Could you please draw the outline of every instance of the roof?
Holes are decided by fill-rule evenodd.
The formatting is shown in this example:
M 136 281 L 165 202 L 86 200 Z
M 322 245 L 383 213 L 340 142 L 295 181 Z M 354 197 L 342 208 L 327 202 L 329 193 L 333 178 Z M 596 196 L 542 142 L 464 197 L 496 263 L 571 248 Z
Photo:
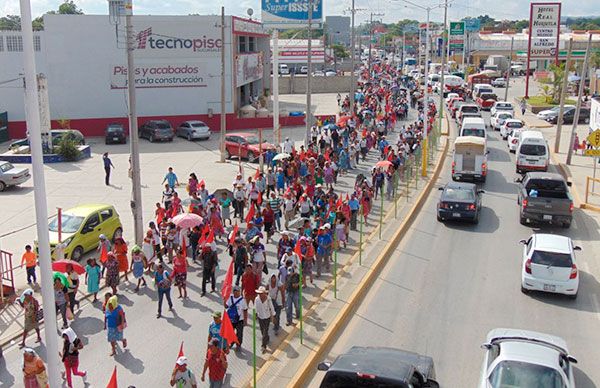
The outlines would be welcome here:
M 466 189 L 471 190 L 476 187 L 476 184 L 465 182 L 456 182 L 452 181 L 454 182 L 449 182 L 446 184 L 446 188 L 459 189 Z
M 409 379 L 414 369 L 418 369 L 425 377 L 429 377 L 430 371 L 433 366 L 433 358 L 426 356 L 422 356 L 416 353 L 406 351 L 398 349 L 382 347 L 362 347 L 354 346 L 346 353 L 339 356 L 331 366 L 330 371 L 339 371 L 344 372 L 372 374 L 376 376 L 405 381 Z
M 62 212 L 65 214 L 69 214 L 77 216 L 87 216 L 92 212 L 107 208 L 112 207 L 112 205 L 106 204 L 86 204 L 80 205 L 69 209 Z
M 518 329 L 498 328 L 490 331 L 487 336 L 487 343 L 501 342 L 503 351 L 508 358 L 523 359 L 530 360 L 535 359 L 546 364 L 550 361 L 550 365 L 556 365 L 558 352 L 568 354 L 568 350 L 566 342 L 562 338 L 552 335 L 533 331 Z M 546 346 L 547 352 L 540 346 Z M 551 361 L 549 357 L 553 357 Z
M 570 247 L 571 243 L 571 239 L 569 237 L 551 234 L 535 234 L 535 248 L 541 250 L 550 252 L 567 253 L 571 253 Z
M 544 138 L 543 135 L 540 131 L 530 130 L 525 130 L 527 131 L 523 131 L 521 135 L 522 139 L 527 138 L 535 138 L 542 139 Z
M 563 176 L 557 173 L 547 172 L 529 172 L 525 175 L 530 179 L 539 179 L 558 180 L 564 180 Z
M 454 143 L 455 145 L 460 144 L 475 144 L 484 146 L 486 145 L 486 141 L 484 138 L 476 136 L 460 136 L 456 138 Z

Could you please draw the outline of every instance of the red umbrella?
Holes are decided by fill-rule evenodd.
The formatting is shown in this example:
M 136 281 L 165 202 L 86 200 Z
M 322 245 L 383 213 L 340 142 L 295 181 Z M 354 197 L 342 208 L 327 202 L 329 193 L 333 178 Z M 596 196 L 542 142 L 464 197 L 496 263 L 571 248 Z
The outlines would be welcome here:
M 67 272 L 67 265 L 72 265 L 73 269 L 77 274 L 81 275 L 85 273 L 85 270 L 83 266 L 77 262 L 72 260 L 64 259 L 62 260 L 58 260 L 53 262 L 52 265 L 52 270 L 55 271 L 65 273 Z
M 377 162 L 375 166 L 377 167 L 381 167 L 388 168 L 393 165 L 390 161 L 384 160 Z

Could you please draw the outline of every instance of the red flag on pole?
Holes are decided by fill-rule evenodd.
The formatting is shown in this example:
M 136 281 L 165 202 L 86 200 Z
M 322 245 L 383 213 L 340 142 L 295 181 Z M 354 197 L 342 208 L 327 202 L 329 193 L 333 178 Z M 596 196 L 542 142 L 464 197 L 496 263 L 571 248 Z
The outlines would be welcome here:
M 187 253 L 186 238 L 185 236 L 182 236 L 181 240 L 181 249 L 184 256 L 185 257 L 187 257 Z
M 214 230 L 212 229 L 210 229 L 210 231 L 206 239 L 206 243 L 209 244 L 213 243 L 214 241 Z
M 341 195 L 338 198 L 338 199 L 336 203 L 336 208 L 339 209 L 342 207 L 343 203 Z
M 229 244 L 232 245 L 235 241 L 239 228 L 237 222 L 234 227 L 231 235 L 229 240 Z
M 184 356 L 183 346 L 183 342 L 182 340 L 179 351 L 177 358 Z M 178 364 L 175 364 L 175 368 L 177 365 Z
M 257 168 L 255 173 L 254 176 L 254 180 L 257 180 L 258 179 L 260 174 L 260 170 Z
M 223 301 L 229 300 L 228 299 L 231 294 L 232 290 L 233 273 L 234 267 L 234 260 L 232 260 L 227 271 L 225 278 L 222 285 L 222 291 L 221 289 L 222 295 Z
M 301 261 L 303 260 L 301 248 L 301 244 L 300 239 L 299 239 L 296 244 L 294 250 L 294 251 L 298 256 L 299 260 Z
M 245 219 L 246 223 L 248 223 L 254 218 L 255 212 L 255 207 L 251 205 L 248 213 Z
M 227 344 L 232 344 L 234 343 L 239 344 L 239 341 L 236 335 L 228 314 L 226 310 L 222 315 L 222 323 L 220 331 L 220 335 L 227 341 Z
M 347 192 L 346 195 L 346 201 L 349 201 L 349 196 Z
M 117 381 L 117 371 L 116 366 L 115 366 L 111 377 L 106 388 L 118 388 Z

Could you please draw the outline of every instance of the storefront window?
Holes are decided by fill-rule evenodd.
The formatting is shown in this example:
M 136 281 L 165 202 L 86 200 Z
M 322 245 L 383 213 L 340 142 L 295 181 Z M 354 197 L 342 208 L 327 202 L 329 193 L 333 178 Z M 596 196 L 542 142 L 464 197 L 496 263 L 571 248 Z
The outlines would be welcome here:
M 255 52 L 256 50 L 256 38 L 254 37 L 248 37 L 248 51 L 251 52 Z
M 247 52 L 246 51 L 246 37 L 244 36 L 239 36 L 239 47 L 238 51 L 241 53 Z

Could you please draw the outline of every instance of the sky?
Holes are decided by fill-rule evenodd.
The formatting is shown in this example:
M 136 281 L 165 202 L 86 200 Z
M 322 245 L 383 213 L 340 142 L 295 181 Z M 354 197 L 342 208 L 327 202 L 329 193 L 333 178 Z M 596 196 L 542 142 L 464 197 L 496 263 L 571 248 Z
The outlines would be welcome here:
M 244 17 L 248 8 L 252 8 L 254 12 L 254 18 L 260 18 L 260 0 L 223 0 L 219 1 L 203 0 L 134 0 L 134 13 L 141 14 L 164 15 L 186 15 L 191 13 L 204 14 L 220 14 L 220 7 L 225 6 L 225 13 Z M 483 14 L 487 14 L 497 19 L 527 19 L 529 15 L 529 0 L 448 0 L 451 4 L 448 10 L 448 20 L 458 20 L 466 16 L 477 16 Z M 426 17 L 425 12 L 400 0 L 355 0 L 357 24 L 369 19 L 371 12 L 385 15 L 373 19 L 381 19 L 386 23 L 392 23 L 398 20 L 407 18 L 425 21 Z M 562 14 L 566 16 L 587 16 L 600 14 L 599 0 L 563 0 Z M 76 4 L 87 14 L 108 14 L 108 0 L 75 0 Z M 350 15 L 351 0 L 324 0 L 325 15 Z M 63 0 L 30 0 L 34 17 L 38 16 L 49 10 L 56 10 Z M 11 14 L 19 14 L 19 0 L 0 0 L 0 16 Z M 431 21 L 443 21 L 443 9 L 431 10 Z M 424 6 L 434 6 L 444 0 L 413 0 L 412 2 Z

